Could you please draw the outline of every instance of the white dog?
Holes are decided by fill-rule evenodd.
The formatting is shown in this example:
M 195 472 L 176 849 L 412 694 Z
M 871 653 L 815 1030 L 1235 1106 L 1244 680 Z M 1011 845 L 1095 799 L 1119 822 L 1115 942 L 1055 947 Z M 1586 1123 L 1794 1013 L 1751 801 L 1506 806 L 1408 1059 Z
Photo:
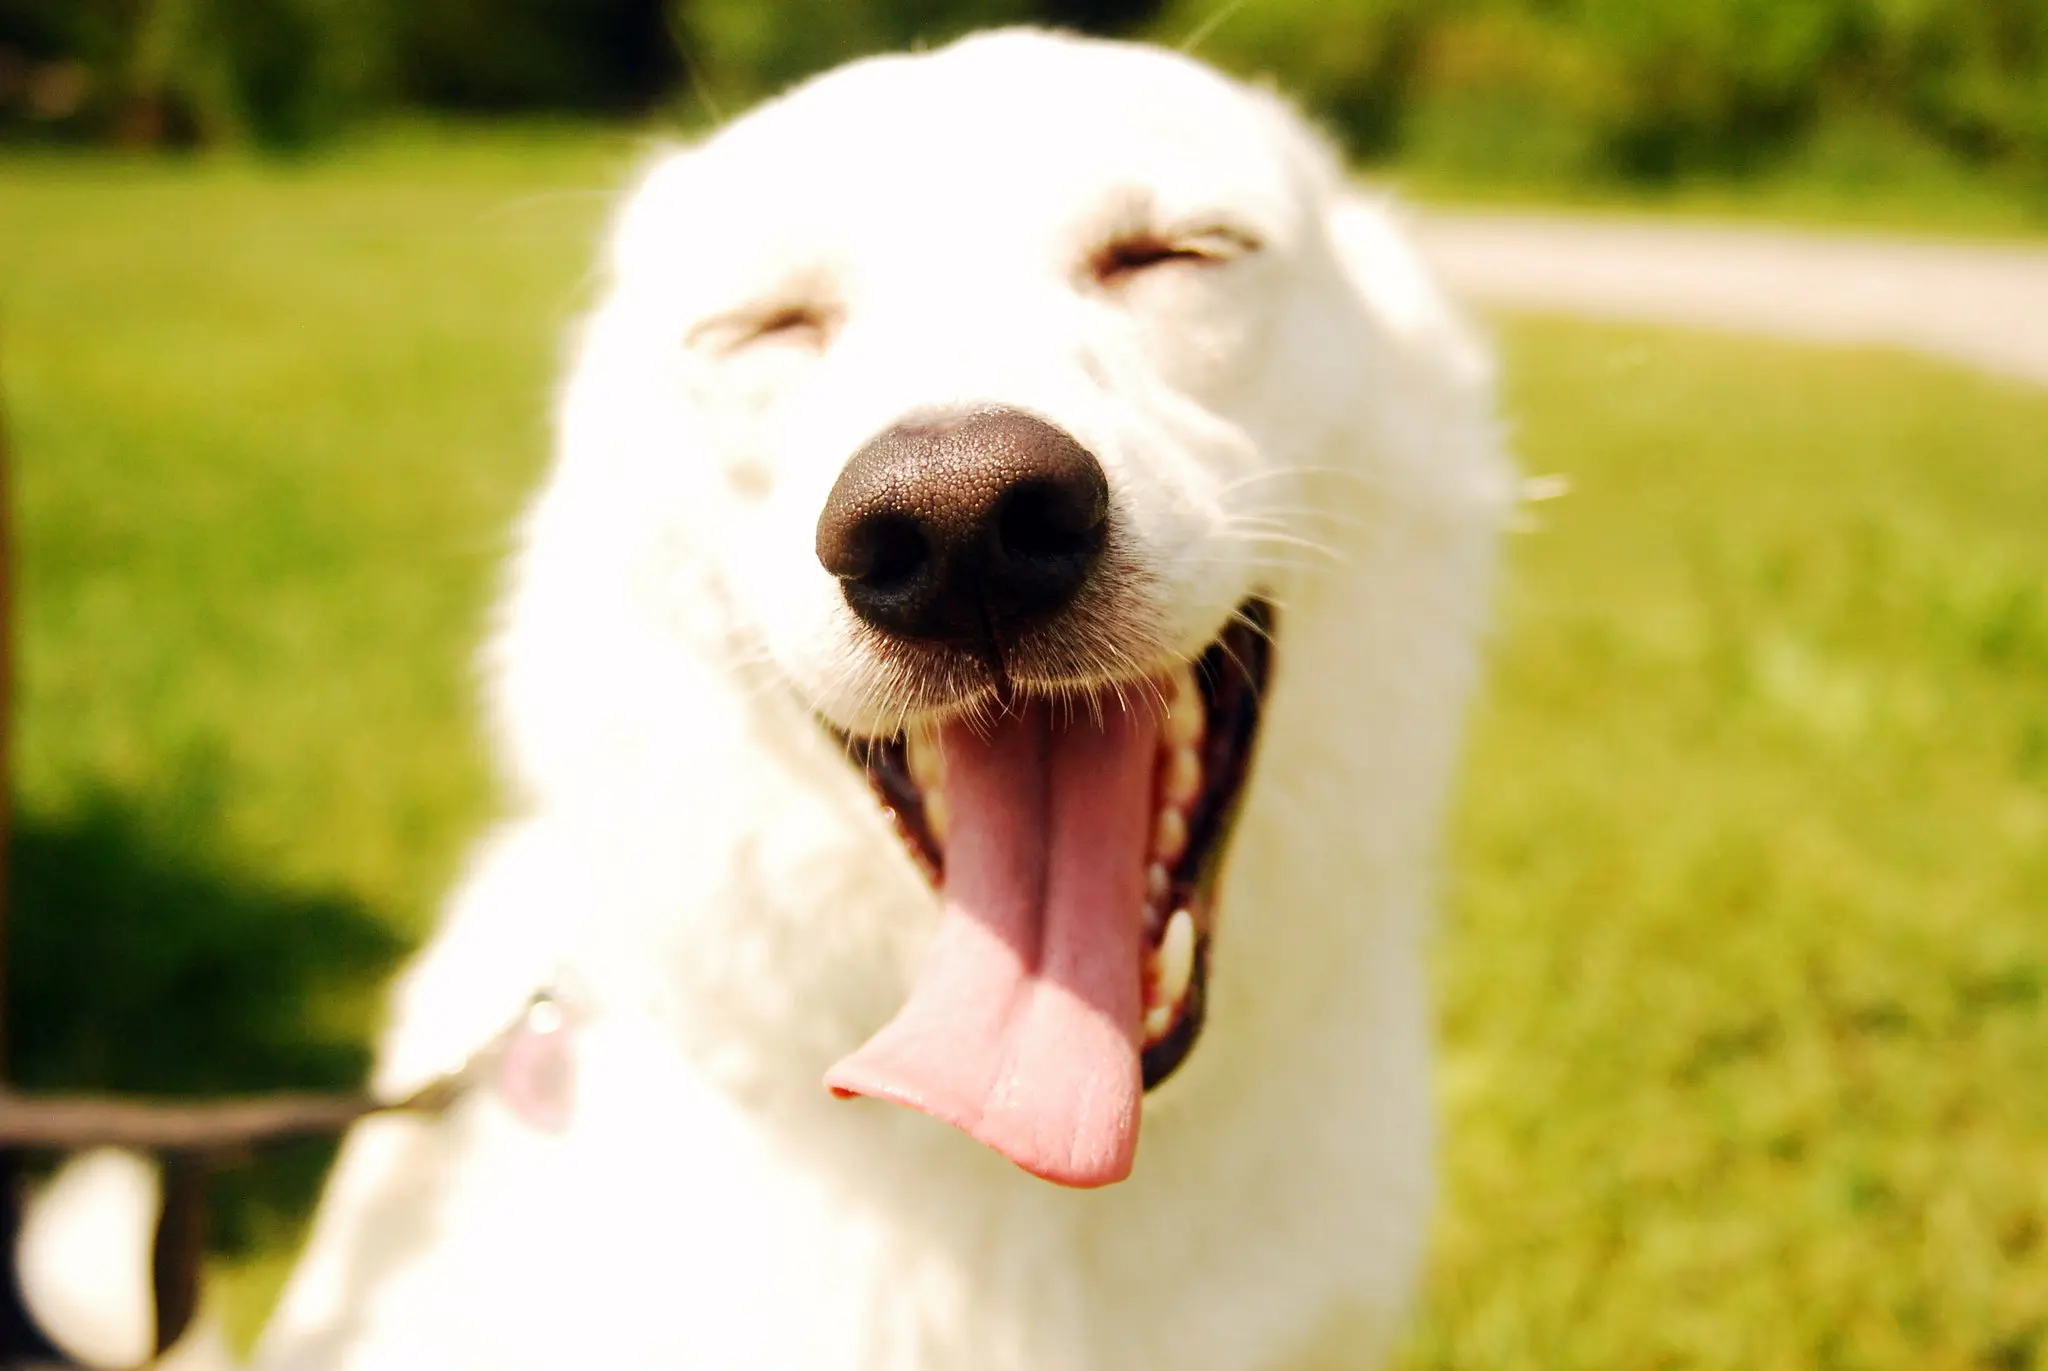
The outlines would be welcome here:
M 281 1371 L 603 1367 L 783 1371 L 1253 1371 L 1373 1362 L 1416 1282 L 1431 1198 L 1428 1021 L 1423 955 L 1440 821 L 1475 672 L 1495 537 L 1512 497 L 1484 361 L 1379 210 L 1348 195 L 1335 159 L 1281 102 L 1157 49 L 1008 31 L 836 70 L 657 163 L 622 209 L 561 407 L 558 460 L 529 518 L 489 668 L 518 810 L 482 847 L 442 929 L 402 983 L 377 1085 L 399 1094 L 477 1057 L 488 1083 L 438 1121 L 373 1121 L 350 1138 L 258 1360 Z

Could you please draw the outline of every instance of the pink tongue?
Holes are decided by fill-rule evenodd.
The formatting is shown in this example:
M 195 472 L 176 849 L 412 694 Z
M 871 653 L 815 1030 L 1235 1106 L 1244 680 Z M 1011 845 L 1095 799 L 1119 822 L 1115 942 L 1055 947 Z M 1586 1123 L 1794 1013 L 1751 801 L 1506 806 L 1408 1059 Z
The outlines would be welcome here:
M 955 724 L 943 734 L 950 827 L 945 845 L 944 914 L 920 977 L 905 1007 L 872 1040 L 829 1072 L 825 1081 L 836 1093 L 888 1098 L 953 1124 L 1031 1173 L 1062 1184 L 1089 1188 L 1126 1178 L 1135 1152 L 1142 1085 L 1138 1043 L 1144 864 L 1151 820 L 1157 723 L 1149 711 L 1105 708 L 1101 726 L 1088 717 L 1056 725 L 1044 704 L 1005 718 L 988 738 Z

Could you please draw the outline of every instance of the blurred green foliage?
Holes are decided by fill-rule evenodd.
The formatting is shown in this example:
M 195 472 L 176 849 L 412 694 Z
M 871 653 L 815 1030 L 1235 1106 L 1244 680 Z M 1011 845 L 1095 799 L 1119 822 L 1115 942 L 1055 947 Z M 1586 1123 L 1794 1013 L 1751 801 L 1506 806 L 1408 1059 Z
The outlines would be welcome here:
M 940 41 L 971 28 L 1034 20 L 1036 7 L 1028 0 L 807 0 L 779 6 L 762 5 L 756 0 L 691 0 L 676 7 L 704 93 L 717 108 L 760 96 L 853 55 Z
M 0 0 L 0 136 L 101 139 L 151 146 L 244 141 L 275 149 L 301 148 L 334 133 L 353 118 L 394 106 L 499 112 L 538 109 L 610 113 L 642 111 L 679 86 L 683 66 L 668 0 Z
M 939 42 L 971 27 L 1026 21 L 1187 43 L 1225 67 L 1273 79 L 1305 100 L 1365 156 L 1395 155 L 1468 174 L 1544 180 L 1655 183 L 1693 174 L 1748 175 L 1825 150 L 1831 159 L 1879 163 L 1937 156 L 2048 194 L 2048 4 L 2036 0 L 1056 0 L 382 0 L 0 0 L 0 133 L 117 137 L 133 142 L 240 140 L 294 147 L 332 131 L 353 114 L 391 105 L 492 110 L 646 111 L 681 95 L 725 111 L 858 53 Z
M 250 142 L 273 148 L 302 146 L 332 132 L 379 95 L 388 39 L 377 0 L 0 0 L 0 134 L 109 138 L 129 144 L 155 146 L 210 142 Z
M 1878 183 L 1939 180 L 1941 166 L 1964 167 L 1999 181 L 2038 205 L 2048 205 L 2048 5 L 2039 0 L 1344 0 L 1254 0 L 1226 13 L 1212 0 L 1172 0 L 1151 30 L 1165 40 L 1202 32 L 1201 54 L 1241 73 L 1269 75 L 1327 118 L 1360 156 L 1388 158 L 1481 182 L 1669 184 L 1692 177 L 1745 178 L 1785 173 Z
M 386 11 L 388 93 L 402 101 L 438 107 L 477 110 L 548 109 L 609 112 L 642 110 L 675 88 L 683 73 L 667 0 L 376 0 Z
M 2038 188 L 2048 183 L 2048 6 L 2037 0 L 1348 0 L 1256 0 L 1216 21 L 1216 0 L 1173 0 L 1154 28 L 1167 39 L 1214 21 L 1202 54 L 1240 72 L 1269 73 L 1331 119 L 1360 155 L 1393 155 L 1476 174 L 1562 181 L 1612 179 L 1655 183 L 1690 174 L 1752 174 L 1809 154 L 1817 142 L 1846 157 L 1875 142 L 1903 159 L 1924 148 Z

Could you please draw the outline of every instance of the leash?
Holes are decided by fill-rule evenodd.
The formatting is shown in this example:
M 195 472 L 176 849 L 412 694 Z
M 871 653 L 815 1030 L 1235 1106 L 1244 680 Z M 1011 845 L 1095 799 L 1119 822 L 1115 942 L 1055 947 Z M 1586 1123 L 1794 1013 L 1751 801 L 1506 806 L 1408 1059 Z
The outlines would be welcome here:
M 507 1079 L 531 1068 L 555 1073 L 566 1069 L 567 1013 L 554 993 L 538 992 L 509 1025 L 457 1067 L 392 1100 L 366 1092 L 340 1093 L 280 1092 L 185 1105 L 107 1096 L 28 1094 L 0 1085 L 0 1151 L 77 1151 L 103 1146 L 158 1153 L 234 1154 L 254 1147 L 300 1138 L 338 1135 L 361 1119 L 382 1114 L 411 1114 L 437 1118 L 484 1084 L 493 1083 L 514 1096 L 515 1112 L 544 1128 L 553 1120 L 531 1117 L 536 1112 L 552 1114 L 565 1110 L 520 1108 L 531 1089 L 526 1081 Z M 549 1045 L 556 1059 L 529 1061 L 533 1041 Z M 541 1094 L 559 1093 L 569 1082 L 552 1080 L 533 1083 Z
M 187 1104 L 104 1096 L 27 1094 L 0 1085 L 0 1155 L 27 1152 L 76 1152 L 104 1146 L 154 1154 L 161 1164 L 163 1196 L 151 1262 L 159 1357 L 176 1343 L 196 1316 L 206 1233 L 206 1182 L 211 1172 L 242 1158 L 257 1148 L 295 1139 L 339 1136 L 359 1121 L 380 1115 L 410 1115 L 436 1120 L 481 1089 L 494 1088 L 515 1115 L 539 1131 L 560 1132 L 568 1123 L 575 1078 L 568 1044 L 570 1016 L 557 994 L 542 989 L 507 1026 L 455 1068 L 392 1100 L 366 1093 L 279 1093 Z M 0 1346 L 0 1371 L 23 1371 L 34 1363 L 10 1362 Z M 14 1232 L 0 1232 L 11 1256 Z

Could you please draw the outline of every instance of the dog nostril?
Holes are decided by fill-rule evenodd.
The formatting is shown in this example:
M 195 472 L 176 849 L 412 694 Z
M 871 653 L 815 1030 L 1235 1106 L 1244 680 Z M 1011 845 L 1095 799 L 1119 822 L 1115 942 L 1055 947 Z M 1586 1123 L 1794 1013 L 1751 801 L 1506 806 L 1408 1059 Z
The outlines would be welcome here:
M 1101 549 L 1106 519 L 1106 491 L 1100 484 L 1035 482 L 1015 487 L 1001 499 L 997 522 L 997 534 L 1002 551 L 1012 558 L 1035 559 L 1088 558 Z
M 880 511 L 867 517 L 850 531 L 836 565 L 828 564 L 828 570 L 841 580 L 856 581 L 881 591 L 913 580 L 930 560 L 930 545 L 916 523 L 908 516 Z

